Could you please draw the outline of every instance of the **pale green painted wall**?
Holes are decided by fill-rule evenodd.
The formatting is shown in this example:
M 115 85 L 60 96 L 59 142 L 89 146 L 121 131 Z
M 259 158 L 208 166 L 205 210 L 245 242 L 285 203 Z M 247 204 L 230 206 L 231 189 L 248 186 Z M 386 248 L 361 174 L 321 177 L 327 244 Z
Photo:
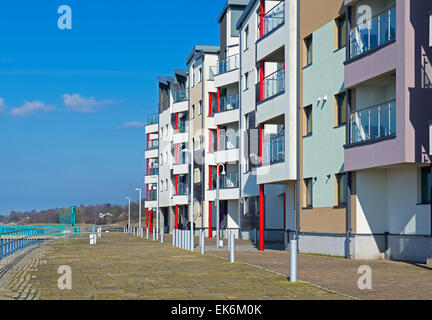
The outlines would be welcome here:
M 344 172 L 343 162 L 344 163 L 345 126 L 334 128 L 335 111 L 334 102 L 334 95 L 344 90 L 344 72 L 345 48 L 334 52 L 334 22 L 333 20 L 313 33 L 313 64 L 303 70 L 303 106 L 312 105 L 313 122 L 312 135 L 303 139 L 303 178 L 317 177 L 317 181 L 313 183 L 313 207 L 333 207 L 335 200 L 335 173 Z M 325 103 L 318 103 L 318 99 L 328 95 Z M 329 173 L 331 175 L 330 179 L 326 178 Z

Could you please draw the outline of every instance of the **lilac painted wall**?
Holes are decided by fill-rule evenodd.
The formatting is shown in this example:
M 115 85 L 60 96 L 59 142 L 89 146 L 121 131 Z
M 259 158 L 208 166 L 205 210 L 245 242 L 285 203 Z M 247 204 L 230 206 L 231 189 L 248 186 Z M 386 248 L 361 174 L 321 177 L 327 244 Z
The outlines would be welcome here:
M 384 74 L 392 70 L 396 70 L 396 138 L 379 142 L 362 145 L 345 149 L 345 170 L 351 171 L 403 163 L 425 162 L 429 160 L 426 155 L 429 151 L 428 122 L 432 117 L 432 98 L 431 93 L 432 89 L 421 83 L 428 83 L 421 77 L 425 58 L 432 62 L 431 50 L 428 46 L 427 19 L 427 14 L 432 8 L 432 1 L 402 0 L 396 0 L 396 7 L 397 16 L 396 21 L 396 42 L 380 49 L 372 54 L 348 63 L 345 67 L 345 87 L 351 88 L 377 76 Z M 432 79 L 432 75 L 428 74 L 428 78 Z M 345 0 L 345 3 L 353 2 Z

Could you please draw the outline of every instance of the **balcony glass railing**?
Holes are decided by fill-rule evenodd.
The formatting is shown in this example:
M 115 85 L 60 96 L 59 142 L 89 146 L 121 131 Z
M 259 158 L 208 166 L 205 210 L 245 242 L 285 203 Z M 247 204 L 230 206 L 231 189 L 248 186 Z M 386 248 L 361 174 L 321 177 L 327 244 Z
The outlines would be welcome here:
M 221 135 L 219 138 L 219 150 L 216 151 L 223 151 L 237 149 L 239 148 L 239 136 L 225 136 Z
M 284 162 L 285 160 L 285 135 L 283 134 L 276 137 L 271 138 L 267 141 L 264 144 L 264 155 L 265 153 L 264 162 L 265 164 L 269 164 L 271 165 L 277 163 Z
M 285 20 L 285 1 L 282 1 L 278 4 L 265 15 L 264 20 L 264 36 L 277 28 L 283 24 Z
M 150 140 L 148 143 L 148 149 L 147 149 L 148 151 L 153 150 L 154 150 L 158 149 L 159 145 L 159 140 Z
M 148 193 L 148 197 L 147 201 L 157 201 L 157 190 L 149 190 Z
M 188 184 L 184 183 L 179 183 L 177 187 L 178 189 L 177 193 L 175 193 L 175 195 L 180 196 L 188 195 L 189 193 L 189 188 Z
M 188 101 L 188 90 L 183 90 L 179 91 L 176 91 L 175 94 L 175 103 L 184 102 L 184 101 Z
M 147 175 L 158 175 L 159 171 L 159 168 L 157 167 L 150 167 L 148 171 L 149 171 L 149 174 Z
M 218 61 L 217 69 L 218 75 L 226 73 L 239 68 L 239 54 L 238 54 L 231 56 L 226 58 L 226 59 Z
M 229 96 L 221 97 L 220 99 L 219 112 L 234 110 L 239 108 L 239 102 L 238 104 L 239 98 L 238 94 Z
M 262 85 L 263 85 L 263 96 L 261 100 L 261 84 L 257 82 L 256 89 L 256 94 L 257 102 L 259 102 L 269 98 L 285 91 L 285 70 L 286 69 L 282 68 L 264 78 Z
M 178 124 L 178 128 L 176 128 L 176 124 L 173 124 L 174 132 L 175 133 L 184 133 L 188 132 L 189 127 L 189 123 L 190 122 L 181 120 Z
M 382 104 L 357 111 L 351 114 L 350 119 L 350 127 L 351 135 L 350 144 L 355 143 L 374 140 L 385 137 L 396 135 L 396 101 L 394 100 Z
M 395 39 L 396 37 L 396 7 L 394 7 L 352 28 L 350 32 L 350 37 L 349 41 L 350 45 L 350 58 L 353 58 L 363 53 L 367 52 Z
M 177 157 L 175 153 L 171 156 L 173 156 L 173 164 L 176 165 L 181 165 L 188 164 L 188 157 L 186 152 L 181 152 L 183 151 L 179 150 Z
M 221 175 L 220 177 L 219 184 L 220 182 L 219 188 L 222 189 L 228 189 L 237 188 L 239 187 L 238 172 L 232 172 L 230 173 L 226 173 L 225 175 Z M 216 181 L 216 176 L 212 176 L 212 190 L 214 190 L 217 188 Z
M 151 114 L 153 115 L 148 115 L 146 120 L 146 124 L 148 125 L 157 124 L 158 122 L 158 114 Z

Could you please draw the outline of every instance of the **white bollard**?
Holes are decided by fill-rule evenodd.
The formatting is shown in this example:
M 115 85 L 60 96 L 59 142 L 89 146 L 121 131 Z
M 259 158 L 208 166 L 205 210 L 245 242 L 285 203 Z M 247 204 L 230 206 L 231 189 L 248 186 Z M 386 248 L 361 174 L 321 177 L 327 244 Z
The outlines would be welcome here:
M 231 230 L 227 230 L 227 248 L 229 252 L 231 249 L 231 242 L 230 244 L 231 238 Z
M 98 229 L 98 238 L 101 238 L 102 233 L 102 229 L 100 226 Z
M 145 237 L 144 236 L 144 229 L 142 226 L 140 233 L 141 231 L 141 238 Z
M 297 282 L 297 239 L 296 241 L 295 236 L 294 234 L 290 240 L 290 282 Z
M 235 236 L 234 234 L 230 234 L 230 262 L 233 263 L 235 262 Z
M 150 228 L 146 227 L 146 239 L 149 239 L 149 229 Z
M 153 226 L 153 241 L 157 240 L 156 239 L 155 229 Z
M 201 243 L 200 241 L 201 249 L 201 254 L 204 254 L 205 252 L 205 237 L 204 230 L 201 230 L 200 239 Z
M 90 234 L 89 239 L 90 237 L 90 245 L 96 245 L 96 234 Z
M 174 247 L 176 245 L 175 240 L 176 238 L 175 233 L 175 229 L 173 229 L 172 232 L 172 246 Z
M 164 243 L 164 231 L 162 231 L 160 237 L 161 241 L 160 239 L 161 243 Z

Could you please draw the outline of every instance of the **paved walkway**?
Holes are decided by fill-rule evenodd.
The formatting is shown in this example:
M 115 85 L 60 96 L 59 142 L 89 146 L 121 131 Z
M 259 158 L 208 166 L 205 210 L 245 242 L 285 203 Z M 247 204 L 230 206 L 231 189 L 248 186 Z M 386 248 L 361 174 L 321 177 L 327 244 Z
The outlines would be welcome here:
M 298 279 L 304 281 L 360 299 L 369 299 L 379 300 L 383 299 L 398 300 L 414 299 L 421 300 L 432 299 L 432 268 L 425 265 L 383 260 L 347 260 L 342 258 L 314 255 L 300 254 L 298 258 Z M 256 250 L 240 251 L 236 254 L 237 261 L 255 265 L 289 276 L 289 252 L 272 250 L 261 252 Z M 360 290 L 357 283 L 359 279 L 358 268 L 364 265 L 370 266 L 372 273 L 372 290 Z M 212 254 L 229 259 L 228 251 L 211 251 Z
M 192 300 L 211 299 L 256 299 L 261 300 L 292 299 L 346 299 L 346 297 L 302 283 L 291 283 L 283 276 L 241 263 L 231 264 L 225 260 L 210 254 L 201 255 L 197 252 L 190 252 L 172 247 L 170 241 L 163 244 L 119 233 L 104 233 L 95 246 L 90 246 L 88 239 L 71 240 L 67 246 L 62 242 L 43 245 L 9 271 L 0 284 L 3 289 L 0 295 L 16 299 L 180 299 Z M 61 265 L 70 266 L 72 271 L 72 290 L 59 290 L 56 284 L 60 275 L 56 272 Z

